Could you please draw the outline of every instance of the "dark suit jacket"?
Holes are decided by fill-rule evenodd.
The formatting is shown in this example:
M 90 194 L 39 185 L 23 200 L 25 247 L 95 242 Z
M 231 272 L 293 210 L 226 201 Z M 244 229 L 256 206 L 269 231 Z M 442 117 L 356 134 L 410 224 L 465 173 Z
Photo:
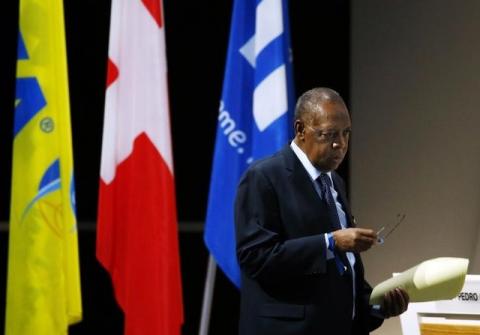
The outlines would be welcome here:
M 368 299 L 371 289 L 364 279 L 364 271 L 360 256 L 356 255 L 355 275 L 356 279 L 356 317 L 352 321 L 352 276 L 350 268 L 344 275 L 340 275 L 333 260 L 327 260 L 324 233 L 335 230 L 329 218 L 327 208 L 318 195 L 307 172 L 291 148 L 287 146 L 277 154 L 253 164 L 242 178 L 237 193 L 235 208 L 237 255 L 242 272 L 240 330 L 241 335 L 271 334 L 336 335 L 367 334 L 381 324 L 382 320 L 371 317 Z M 351 214 L 347 201 L 343 181 L 336 173 L 332 173 L 334 184 L 351 226 Z M 344 258 L 344 265 L 349 262 Z

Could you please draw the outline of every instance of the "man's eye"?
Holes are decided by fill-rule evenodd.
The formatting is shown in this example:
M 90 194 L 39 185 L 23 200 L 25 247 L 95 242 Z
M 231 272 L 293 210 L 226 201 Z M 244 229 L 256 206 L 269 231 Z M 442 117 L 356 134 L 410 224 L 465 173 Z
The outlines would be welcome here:
M 326 132 L 328 133 L 322 133 L 321 136 L 326 139 L 334 139 L 336 137 L 336 133 L 330 132 Z

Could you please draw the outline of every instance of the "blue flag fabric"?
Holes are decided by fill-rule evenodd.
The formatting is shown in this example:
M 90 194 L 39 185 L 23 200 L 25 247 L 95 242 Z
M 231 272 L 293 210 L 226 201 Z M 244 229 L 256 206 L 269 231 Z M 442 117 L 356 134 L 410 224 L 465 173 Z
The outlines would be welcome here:
M 234 217 L 234 200 L 239 179 L 251 162 L 274 153 L 287 144 L 293 133 L 292 118 L 294 106 L 294 99 L 287 0 L 235 0 L 234 4 L 223 89 L 219 112 L 205 231 L 205 243 L 219 266 L 236 286 L 240 287 L 240 273 L 235 250 Z

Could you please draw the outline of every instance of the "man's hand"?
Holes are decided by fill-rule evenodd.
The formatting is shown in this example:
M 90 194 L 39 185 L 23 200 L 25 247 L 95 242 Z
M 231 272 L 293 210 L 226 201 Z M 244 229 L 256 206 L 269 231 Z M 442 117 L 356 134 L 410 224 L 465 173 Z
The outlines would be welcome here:
M 350 228 L 346 229 L 337 230 L 332 233 L 335 243 L 335 247 L 339 250 L 345 252 L 355 252 L 359 253 L 368 250 L 375 243 L 377 238 L 377 234 L 373 230 L 369 229 L 359 228 Z
M 409 302 L 409 295 L 404 289 L 400 288 L 397 288 L 385 293 L 382 306 L 382 311 L 385 318 L 397 316 L 401 314 L 407 310 Z

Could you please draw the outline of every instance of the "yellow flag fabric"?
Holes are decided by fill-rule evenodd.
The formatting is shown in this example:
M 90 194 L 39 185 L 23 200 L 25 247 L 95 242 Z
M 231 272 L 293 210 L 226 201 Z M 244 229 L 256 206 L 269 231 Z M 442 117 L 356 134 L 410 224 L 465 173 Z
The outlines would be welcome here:
M 64 22 L 62 0 L 21 0 L 15 109 L 11 205 L 5 335 L 55 335 L 68 333 L 68 325 L 80 321 L 82 317 L 79 264 L 73 173 L 73 166 Z

